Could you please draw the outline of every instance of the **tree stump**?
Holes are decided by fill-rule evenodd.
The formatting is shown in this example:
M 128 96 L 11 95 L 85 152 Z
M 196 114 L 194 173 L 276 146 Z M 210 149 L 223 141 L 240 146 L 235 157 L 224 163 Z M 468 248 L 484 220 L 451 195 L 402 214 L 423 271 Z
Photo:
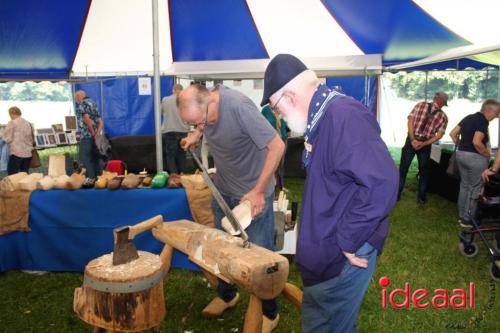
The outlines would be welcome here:
M 139 250 L 139 258 L 126 264 L 113 266 L 111 253 L 92 260 L 85 268 L 83 287 L 75 289 L 74 298 L 74 311 L 83 321 L 96 327 L 119 332 L 131 332 L 152 329 L 159 326 L 166 314 L 163 289 L 163 267 L 159 256 Z

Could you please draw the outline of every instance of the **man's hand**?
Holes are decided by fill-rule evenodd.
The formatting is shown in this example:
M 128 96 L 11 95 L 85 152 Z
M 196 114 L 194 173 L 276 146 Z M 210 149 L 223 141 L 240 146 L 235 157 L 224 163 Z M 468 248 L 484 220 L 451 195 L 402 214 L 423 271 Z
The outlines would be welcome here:
M 482 178 L 484 183 L 488 183 L 489 181 L 489 176 L 491 176 L 495 174 L 495 172 L 489 169 L 485 169 L 487 170 L 484 170 L 482 174 Z
M 413 139 L 411 143 L 414 149 L 417 150 L 421 149 L 422 147 L 422 142 L 419 141 L 415 139 Z
M 343 252 L 344 256 L 347 258 L 351 265 L 358 267 L 365 268 L 369 267 L 368 266 L 368 260 L 363 258 L 357 257 L 356 257 L 355 253 L 348 253 L 344 251 Z
M 252 219 L 256 216 L 262 212 L 265 206 L 265 201 L 264 194 L 263 192 L 259 192 L 254 189 L 251 190 L 251 191 L 246 194 L 241 198 L 240 203 L 245 201 L 246 200 L 250 201 L 251 205 Z
M 194 133 L 190 133 L 186 138 L 184 138 L 180 141 L 180 145 L 182 149 L 187 150 L 185 151 L 190 150 L 190 151 L 196 148 L 199 140 L 199 136 Z

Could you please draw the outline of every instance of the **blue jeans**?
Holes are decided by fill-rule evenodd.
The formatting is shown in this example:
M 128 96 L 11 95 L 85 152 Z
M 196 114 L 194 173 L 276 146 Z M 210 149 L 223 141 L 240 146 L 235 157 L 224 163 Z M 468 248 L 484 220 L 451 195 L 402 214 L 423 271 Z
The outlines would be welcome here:
M 269 197 L 265 198 L 265 206 L 263 212 L 253 219 L 249 227 L 245 230 L 251 242 L 270 250 L 273 251 L 274 245 L 274 228 L 273 195 L 272 193 Z M 236 296 L 237 288 L 235 285 L 229 284 L 219 279 L 218 281 L 217 292 L 220 298 L 227 302 L 231 300 Z M 276 298 L 271 300 L 263 300 L 262 303 L 263 313 L 266 317 L 273 319 L 277 316 L 278 310 Z M 221 226 L 221 220 L 225 215 L 215 200 L 213 198 L 212 203 L 212 208 L 215 219 L 215 225 L 217 229 L 223 230 Z M 241 198 L 235 198 L 223 196 L 225 201 L 231 209 L 239 204 Z
M 400 177 L 398 199 L 398 201 L 404 188 L 406 177 L 410 166 L 415 155 L 417 155 L 419 173 L 418 188 L 418 194 L 417 199 L 422 202 L 424 202 L 426 198 L 427 185 L 428 181 L 429 173 L 430 161 L 431 145 L 426 146 L 419 150 L 415 150 L 411 144 L 411 141 L 409 137 L 407 137 L 406 141 L 401 153 L 400 168 L 399 166 Z
M 84 137 L 80 141 L 79 157 L 79 161 L 86 170 L 86 177 L 95 179 L 101 172 L 99 162 L 99 157 L 95 143 L 93 138 Z
M 353 266 L 347 261 L 339 275 L 331 279 L 309 287 L 304 287 L 303 293 L 302 314 L 302 333 L 351 333 L 356 332 L 356 319 L 365 293 L 367 289 L 375 267 L 377 255 L 377 250 L 368 243 L 364 243 L 363 246 L 355 252 L 358 257 L 366 258 L 369 263 L 366 269 Z

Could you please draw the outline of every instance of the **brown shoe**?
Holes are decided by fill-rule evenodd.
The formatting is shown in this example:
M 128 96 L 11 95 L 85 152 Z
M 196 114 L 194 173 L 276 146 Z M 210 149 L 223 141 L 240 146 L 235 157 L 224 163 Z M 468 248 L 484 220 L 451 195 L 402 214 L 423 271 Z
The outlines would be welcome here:
M 224 301 L 219 297 L 214 298 L 202 311 L 202 316 L 209 318 L 216 318 L 221 316 L 226 309 L 235 307 L 239 301 L 240 297 L 238 292 L 235 297 L 229 302 Z
M 264 315 L 263 316 L 262 329 L 262 333 L 270 333 L 278 326 L 279 320 L 279 313 L 274 320 L 272 320 L 268 318 Z

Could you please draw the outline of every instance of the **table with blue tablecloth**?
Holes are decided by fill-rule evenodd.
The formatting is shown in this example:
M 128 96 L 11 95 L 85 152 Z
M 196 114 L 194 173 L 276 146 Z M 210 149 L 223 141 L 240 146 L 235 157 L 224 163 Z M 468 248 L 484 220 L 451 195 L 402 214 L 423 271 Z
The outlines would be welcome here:
M 133 225 L 159 214 L 167 221 L 184 219 L 192 220 L 184 189 L 164 189 L 101 190 L 89 189 L 72 191 L 66 190 L 34 191 L 31 196 L 29 206 L 29 222 L 30 232 L 14 232 L 0 236 L 0 272 L 14 269 L 48 271 L 83 271 L 86 264 L 91 260 L 113 250 L 113 228 L 125 225 Z M 150 230 L 134 238 L 137 249 L 159 254 L 164 244 L 154 238 Z M 172 261 L 172 267 L 179 267 L 197 270 L 197 266 L 191 263 L 184 254 L 175 251 Z

